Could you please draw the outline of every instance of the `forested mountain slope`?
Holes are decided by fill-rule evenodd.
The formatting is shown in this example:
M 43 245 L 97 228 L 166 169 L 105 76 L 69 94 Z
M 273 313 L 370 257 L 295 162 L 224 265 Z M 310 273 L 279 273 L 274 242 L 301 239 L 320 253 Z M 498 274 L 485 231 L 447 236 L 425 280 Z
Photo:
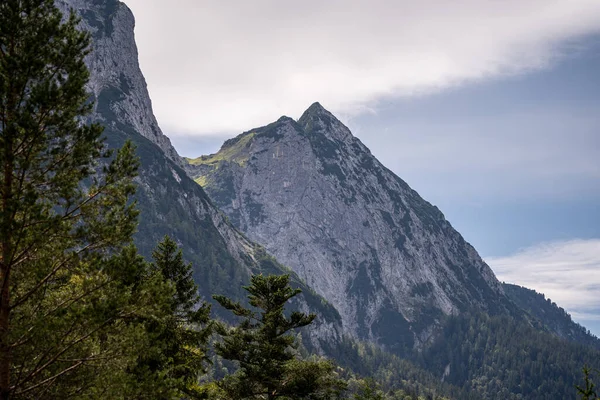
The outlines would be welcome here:
M 566 340 L 549 333 L 541 331 L 527 322 L 516 320 L 508 316 L 491 316 L 480 313 L 468 314 L 450 317 L 443 329 L 438 334 L 433 344 L 418 356 L 422 366 L 447 382 L 489 400 L 517 400 L 576 399 L 575 385 L 582 384 L 583 378 L 581 369 L 585 364 L 591 368 L 600 368 L 600 351 L 591 347 Z
M 571 317 L 564 309 L 553 302 L 543 294 L 527 288 L 516 285 L 503 283 L 503 285 L 506 295 L 516 304 L 533 318 L 537 319 L 542 324 L 542 328 L 562 338 L 581 344 L 585 344 L 600 349 L 600 340 L 590 333 L 588 329 L 573 321 Z

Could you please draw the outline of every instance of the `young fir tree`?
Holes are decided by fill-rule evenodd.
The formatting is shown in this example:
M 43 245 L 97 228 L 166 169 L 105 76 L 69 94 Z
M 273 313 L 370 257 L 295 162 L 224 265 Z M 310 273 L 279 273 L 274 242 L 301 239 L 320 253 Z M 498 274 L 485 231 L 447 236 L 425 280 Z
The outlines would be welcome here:
M 592 380 L 590 376 L 592 372 L 588 367 L 584 367 L 583 370 L 584 377 L 584 381 L 585 387 L 577 386 L 576 387 L 577 392 L 581 399 L 582 400 L 596 400 L 600 399 L 596 391 L 595 387 L 596 387 Z
M 137 214 L 134 203 L 127 201 L 134 191 L 132 180 L 139 165 L 129 142 L 114 156 L 104 149 L 101 126 L 82 123 L 92 107 L 85 89 L 89 74 L 84 63 L 90 41 L 89 35 L 76 30 L 78 20 L 72 15 L 65 20 L 51 0 L 1 0 L 0 5 L 0 399 L 53 398 L 120 398 L 139 383 L 126 373 L 149 340 L 144 325 L 136 322 L 143 316 L 168 314 L 172 290 L 149 272 L 148 266 L 131 245 Z
M 292 331 L 310 324 L 315 318 L 314 314 L 308 315 L 294 310 L 287 318 L 283 311 L 287 302 L 302 291 L 290 288 L 288 275 L 278 276 L 254 275 L 251 279 L 251 285 L 243 288 L 249 293 L 249 303 L 254 309 L 250 309 L 224 296 L 212 296 L 218 303 L 243 319 L 237 327 L 228 329 L 220 325 L 219 332 L 223 337 L 222 343 L 216 343 L 217 354 L 225 359 L 237 362 L 240 370 L 218 383 L 222 396 L 233 399 L 242 399 L 265 398 L 270 400 L 279 398 L 294 399 L 324 399 L 337 397 L 345 388 L 344 382 L 337 378 L 334 365 L 330 361 L 317 359 L 307 360 L 299 360 L 296 350 L 298 344 Z
M 140 382 L 146 382 L 149 386 L 142 389 L 142 393 L 151 392 L 153 399 L 185 398 L 200 398 L 205 396 L 198 384 L 199 376 L 205 372 L 205 365 L 208 361 L 206 349 L 208 338 L 212 331 L 209 315 L 211 306 L 206 303 L 201 304 L 197 286 L 193 280 L 191 264 L 185 264 L 181 251 L 172 239 L 166 236 L 153 253 L 154 262 L 152 270 L 161 280 L 169 284 L 173 293 L 168 303 L 168 312 L 161 318 L 149 318 L 144 321 L 150 338 L 148 345 L 132 372 L 138 377 Z

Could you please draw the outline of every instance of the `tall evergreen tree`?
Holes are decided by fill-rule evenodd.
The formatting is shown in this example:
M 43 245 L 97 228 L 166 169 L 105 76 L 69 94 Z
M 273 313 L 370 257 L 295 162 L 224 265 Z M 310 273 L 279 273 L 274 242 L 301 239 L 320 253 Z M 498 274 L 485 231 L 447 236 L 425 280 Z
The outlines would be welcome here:
M 284 307 L 289 300 L 300 293 L 301 289 L 292 289 L 289 284 L 289 275 L 271 276 L 256 275 L 251 277 L 251 284 L 244 288 L 248 293 L 249 304 L 255 309 L 247 308 L 224 296 L 212 296 L 221 305 L 243 319 L 237 327 L 227 329 L 221 325 L 220 332 L 223 336 L 223 342 L 216 344 L 216 353 L 225 359 L 237 362 L 240 370 L 218 383 L 220 387 L 228 398 L 241 399 L 266 398 L 270 400 L 279 398 L 300 399 L 306 398 L 323 399 L 336 397 L 345 387 L 343 382 L 336 377 L 334 364 L 325 360 L 300 360 L 296 351 L 298 344 L 292 331 L 310 324 L 317 316 L 294 311 L 287 317 L 284 312 Z
M 98 397 L 108 396 L 108 385 L 124 384 L 128 377 L 118 371 L 125 371 L 130 353 L 145 343 L 143 326 L 131 323 L 137 315 L 162 312 L 156 298 L 168 296 L 167 288 L 148 274 L 147 265 L 130 245 L 136 222 L 135 204 L 128 201 L 135 189 L 132 181 L 138 166 L 132 145 L 128 143 L 115 155 L 104 149 L 101 126 L 83 123 L 92 106 L 85 88 L 89 75 L 84 62 L 90 42 L 89 34 L 77 31 L 78 20 L 72 13 L 66 20 L 51 0 L 1 0 L 0 8 L 0 399 L 29 398 L 66 398 L 75 396 Z
M 205 372 L 205 366 L 208 361 L 206 346 L 212 330 L 209 317 L 211 305 L 201 302 L 192 274 L 192 265 L 184 262 L 182 252 L 171 238 L 166 237 L 158 245 L 153 254 L 154 263 L 151 269 L 161 280 L 169 284 L 172 290 L 165 315 L 158 317 L 156 315 L 143 319 L 149 335 L 148 345 L 132 372 L 138 377 L 138 382 L 145 382 L 147 386 L 139 388 L 141 393 L 152 393 L 152 399 L 189 398 L 205 397 L 198 383 L 200 375 Z
M 185 263 L 183 259 L 183 255 L 181 250 L 173 240 L 166 236 L 158 245 L 152 254 L 156 270 L 167 280 L 171 282 L 175 287 L 175 293 L 171 305 L 173 313 L 182 321 L 189 323 L 206 323 L 208 320 L 208 315 L 210 308 L 208 304 L 204 304 L 202 308 L 197 308 L 200 302 L 200 297 L 198 293 L 198 287 L 193 278 L 193 269 L 191 263 Z

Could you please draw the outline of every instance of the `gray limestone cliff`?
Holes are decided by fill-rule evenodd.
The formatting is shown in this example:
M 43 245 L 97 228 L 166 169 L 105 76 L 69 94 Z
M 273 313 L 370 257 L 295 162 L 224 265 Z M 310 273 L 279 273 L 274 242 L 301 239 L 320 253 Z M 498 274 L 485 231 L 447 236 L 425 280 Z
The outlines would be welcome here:
M 65 13 L 72 9 L 83 18 L 79 27 L 92 33 L 93 39 L 93 50 L 86 60 L 91 75 L 88 89 L 98 106 L 102 106 L 103 100 L 110 102 L 109 107 L 115 118 L 110 119 L 96 108 L 93 119 L 109 126 L 119 123 L 126 124 L 141 135 L 157 145 L 170 159 L 183 168 L 185 164 L 172 145 L 168 137 L 163 134 L 153 113 L 145 79 L 140 69 L 134 31 L 135 20 L 131 10 L 123 3 L 117 0 L 57 0 L 56 4 Z
M 480 310 L 490 313 L 504 312 L 511 306 L 494 274 L 477 253 L 450 224 L 439 210 L 423 199 L 402 180 L 381 164 L 345 126 L 316 102 L 296 121 L 286 116 L 267 126 L 249 131 L 225 142 L 218 153 L 190 160 L 196 180 L 236 226 L 291 268 L 340 312 L 346 332 L 363 339 L 375 341 L 390 349 L 407 349 L 420 346 L 430 338 L 433 330 L 445 316 L 469 310 Z

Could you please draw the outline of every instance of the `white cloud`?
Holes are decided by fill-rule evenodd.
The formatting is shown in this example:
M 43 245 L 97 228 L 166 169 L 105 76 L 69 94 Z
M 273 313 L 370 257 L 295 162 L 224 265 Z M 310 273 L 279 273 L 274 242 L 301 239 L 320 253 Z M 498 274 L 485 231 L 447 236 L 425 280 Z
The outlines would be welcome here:
M 524 249 L 509 257 L 492 257 L 485 259 L 501 281 L 513 283 L 533 289 L 544 294 L 572 314 L 575 319 L 582 320 L 600 320 L 600 239 L 588 239 L 546 243 Z
M 147 79 L 158 119 L 167 131 L 209 133 L 238 131 L 271 121 L 281 114 L 299 113 L 314 101 L 319 100 L 334 112 L 352 114 L 370 109 L 387 96 L 408 96 L 504 74 L 518 73 L 547 66 L 576 38 L 600 31 L 600 0 L 428 0 L 420 1 L 376 0 L 370 1 L 344 0 L 295 2 L 278 0 L 231 1 L 211 0 L 126 0 L 136 16 L 136 33 L 142 67 Z

